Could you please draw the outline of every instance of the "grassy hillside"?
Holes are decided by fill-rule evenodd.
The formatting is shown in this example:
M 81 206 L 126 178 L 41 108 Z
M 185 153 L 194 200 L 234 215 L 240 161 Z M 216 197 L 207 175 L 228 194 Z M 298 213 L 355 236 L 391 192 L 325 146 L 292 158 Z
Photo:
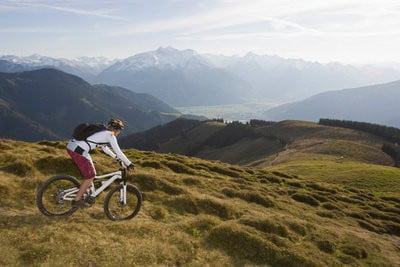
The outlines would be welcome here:
M 177 135 L 166 142 L 161 143 L 158 151 L 164 153 L 192 154 L 198 150 L 198 149 L 203 147 L 203 143 L 213 134 L 225 128 L 226 125 L 224 123 L 216 121 L 207 121 L 201 123 L 194 127 Z
M 337 127 L 325 126 L 310 122 L 300 121 L 283 121 L 276 124 L 266 127 L 261 130 L 280 137 L 287 140 L 288 144 L 283 150 L 278 153 L 270 155 L 269 158 L 262 159 L 258 162 L 254 162 L 253 165 L 260 166 L 266 166 L 280 164 L 285 162 L 309 160 L 328 160 L 332 161 L 343 160 L 352 160 L 367 163 L 393 166 L 394 162 L 392 158 L 382 151 L 381 147 L 385 140 L 371 134 L 359 131 Z
M 163 153 L 175 153 L 207 159 L 220 160 L 227 163 L 251 166 L 266 167 L 292 161 L 322 159 L 336 160 L 342 158 L 368 163 L 393 166 L 394 162 L 392 158 L 382 151 L 383 139 L 368 133 L 344 128 L 320 125 L 315 123 L 302 121 L 284 121 L 267 125 L 260 125 L 254 126 L 237 123 L 226 124 L 218 121 L 207 121 L 194 124 L 186 120 L 181 120 L 134 135 L 137 142 L 130 141 L 129 136 L 123 140 L 124 147 L 132 147 L 144 149 L 143 144 L 155 151 Z M 181 125 L 188 125 L 191 127 L 185 127 Z
M 371 186 L 367 183 L 362 190 L 356 185 L 333 184 L 331 180 L 323 180 L 327 172 L 313 173 L 287 165 L 276 165 L 267 170 L 229 165 L 216 161 L 209 161 L 172 154 L 159 154 L 134 150 L 126 150 L 128 157 L 137 164 L 137 170 L 130 174 L 131 182 L 139 187 L 144 195 L 143 208 L 137 217 L 128 222 L 114 222 L 107 220 L 102 210 L 103 198 L 98 199 L 94 207 L 79 211 L 67 218 L 47 218 L 40 214 L 34 203 L 35 193 L 40 183 L 56 173 L 78 174 L 75 167 L 65 152 L 65 144 L 61 142 L 28 143 L 2 140 L 0 144 L 0 252 L 0 265 L 24 266 L 29 265 L 41 266 L 78 265 L 86 266 L 129 265 L 239 266 L 250 265 L 285 266 L 396 266 L 400 261 L 400 190 L 387 191 L 387 185 L 379 186 L 380 173 L 368 176 Z M 92 155 L 97 162 L 99 173 L 113 170 L 115 166 L 110 159 L 99 152 Z M 395 188 L 400 186 L 397 169 L 387 167 L 385 178 Z M 347 177 L 355 177 L 359 174 L 349 166 Z M 314 169 L 322 169 L 315 164 Z

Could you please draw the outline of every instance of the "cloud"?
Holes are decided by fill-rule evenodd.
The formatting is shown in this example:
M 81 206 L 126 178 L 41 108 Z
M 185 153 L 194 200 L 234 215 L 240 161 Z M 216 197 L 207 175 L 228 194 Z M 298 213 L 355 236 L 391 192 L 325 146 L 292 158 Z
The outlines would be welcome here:
M 105 9 L 87 10 L 75 8 L 59 6 L 48 5 L 42 4 L 38 4 L 34 7 L 44 8 L 70 13 L 82 15 L 86 15 L 104 18 L 116 20 L 126 21 L 127 19 L 124 18 L 119 16 L 110 15 L 107 13 L 111 12 L 111 10 Z
M 6 28 L 0 28 L 0 32 L 3 33 L 39 33 L 54 34 L 58 35 L 69 34 L 74 34 L 77 32 L 76 31 L 57 28 L 55 27 L 8 27 Z
M 118 36 L 157 33 L 167 31 L 182 31 L 186 34 L 189 34 L 221 28 L 256 22 L 265 21 L 266 19 L 263 13 L 258 10 L 256 2 L 260 3 L 260 1 L 256 1 L 251 4 L 237 4 L 230 6 L 218 5 L 208 11 L 188 16 L 151 21 L 143 23 L 131 24 L 121 27 L 115 31 L 108 33 L 111 36 Z M 270 18 L 271 21 L 274 18 Z
M 8 27 L 6 28 L 0 28 L 0 33 L 36 33 L 53 34 L 60 35 L 69 34 L 73 34 L 77 32 L 75 31 L 62 29 L 58 28 L 50 27 Z
M 323 1 L 305 0 L 293 3 L 293 1 L 283 0 L 278 1 L 272 0 L 267 0 L 239 1 L 224 0 L 216 2 L 214 6 L 207 11 L 187 16 L 170 18 L 133 24 L 129 24 L 121 27 L 114 31 L 107 33 L 108 36 L 121 36 L 145 34 L 151 34 L 165 32 L 179 32 L 179 35 L 186 35 L 195 34 L 212 30 L 253 23 L 263 22 L 268 21 L 273 22 L 277 25 L 282 25 L 289 26 L 301 31 L 318 32 L 316 28 L 286 19 L 300 13 L 307 13 L 311 14 L 323 10 L 330 10 L 338 7 L 337 1 L 329 0 Z
M 63 1 L 57 4 L 56 5 L 57 1 L 7 1 L 6 4 L 0 5 L 0 10 L 22 10 L 26 11 L 39 10 L 45 9 L 58 11 L 68 13 L 91 16 L 115 20 L 126 21 L 127 19 L 123 17 L 109 14 L 115 10 L 113 9 L 93 9 L 89 10 L 76 7 L 64 6 L 61 4 L 69 2 Z M 70 0 L 70 4 L 75 2 L 71 1 Z M 78 1 L 74 4 L 79 3 Z

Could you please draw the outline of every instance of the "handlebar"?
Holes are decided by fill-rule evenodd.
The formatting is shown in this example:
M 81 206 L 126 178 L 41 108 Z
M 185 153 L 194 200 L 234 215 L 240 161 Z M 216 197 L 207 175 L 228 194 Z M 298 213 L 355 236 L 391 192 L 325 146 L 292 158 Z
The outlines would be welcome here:
M 128 166 L 123 162 L 121 160 L 117 159 L 117 161 L 121 167 L 121 170 L 126 170 L 130 169 L 129 166 Z M 134 167 L 134 166 L 132 163 L 133 167 Z
M 117 161 L 122 168 L 126 169 L 127 168 L 126 164 L 124 164 L 121 160 L 117 160 Z

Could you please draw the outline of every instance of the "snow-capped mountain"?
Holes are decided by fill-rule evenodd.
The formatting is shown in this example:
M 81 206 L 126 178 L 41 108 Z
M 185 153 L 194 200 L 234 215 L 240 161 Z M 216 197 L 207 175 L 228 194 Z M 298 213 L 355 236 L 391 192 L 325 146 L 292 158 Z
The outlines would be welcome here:
M 97 81 L 103 83 L 125 87 L 137 92 L 141 92 L 148 93 L 157 97 L 171 105 L 178 106 L 205 105 L 212 105 L 238 103 L 244 101 L 245 96 L 244 92 L 251 86 L 237 77 L 222 69 L 216 67 L 211 64 L 202 56 L 192 50 L 178 50 L 171 47 L 156 49 L 158 50 L 138 54 L 116 63 L 100 73 Z
M 11 55 L 0 56 L 0 60 L 4 60 L 16 64 L 23 66 L 28 70 L 36 69 L 46 67 L 50 67 L 54 68 L 73 74 L 77 75 L 81 77 L 90 82 L 94 81 L 96 75 L 112 64 L 116 62 L 116 60 L 112 60 L 102 57 L 80 57 L 76 59 L 54 58 L 35 54 L 30 56 L 22 57 Z
M 161 69 L 195 68 L 200 67 L 210 66 L 208 62 L 201 56 L 193 50 L 185 50 L 181 51 L 170 47 L 163 48 L 161 47 L 154 51 L 142 53 L 137 54 L 124 60 L 118 62 L 113 65 L 107 69 L 108 72 L 131 71 L 136 71 L 147 68 L 155 67 Z

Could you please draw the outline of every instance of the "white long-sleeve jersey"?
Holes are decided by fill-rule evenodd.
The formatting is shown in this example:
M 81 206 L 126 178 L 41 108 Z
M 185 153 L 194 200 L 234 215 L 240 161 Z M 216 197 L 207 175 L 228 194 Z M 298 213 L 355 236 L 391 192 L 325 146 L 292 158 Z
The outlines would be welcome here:
M 88 137 L 85 141 L 81 141 L 73 139 L 73 142 L 87 152 L 97 147 L 101 147 L 104 152 L 111 157 L 120 159 L 126 166 L 130 166 L 131 162 L 124 154 L 121 150 L 119 146 L 116 138 L 113 132 L 108 130 L 104 130 L 96 133 Z M 108 145 L 109 143 L 113 151 L 112 152 L 107 145 Z

